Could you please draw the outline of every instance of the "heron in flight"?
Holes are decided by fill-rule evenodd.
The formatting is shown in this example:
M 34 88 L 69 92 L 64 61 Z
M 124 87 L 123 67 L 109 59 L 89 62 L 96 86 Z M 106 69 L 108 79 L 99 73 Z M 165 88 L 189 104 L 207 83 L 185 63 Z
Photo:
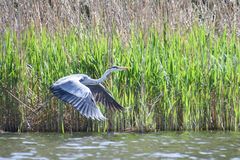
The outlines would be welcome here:
M 123 108 L 113 97 L 105 88 L 101 83 L 105 80 L 106 80 L 108 75 L 112 72 L 115 71 L 120 71 L 129 69 L 126 67 L 114 66 L 105 71 L 101 78 L 97 79 L 93 79 L 88 76 L 89 75 L 83 74 L 74 74 L 61 78 L 54 83 L 50 88 L 50 89 L 54 96 L 65 102 L 70 104 L 84 116 L 88 118 L 99 120 L 104 120 L 106 119 L 101 112 L 97 106 L 96 108 L 96 102 L 99 102 L 106 106 L 106 108 L 112 110 L 110 111 L 115 111 L 117 110 L 122 112 Z

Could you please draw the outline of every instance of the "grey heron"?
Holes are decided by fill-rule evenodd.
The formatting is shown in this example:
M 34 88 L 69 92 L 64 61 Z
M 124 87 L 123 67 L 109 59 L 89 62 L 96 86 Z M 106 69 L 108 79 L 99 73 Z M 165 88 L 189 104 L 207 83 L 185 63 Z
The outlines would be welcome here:
M 107 109 L 109 109 L 113 111 L 117 110 L 119 111 L 123 110 L 123 108 L 113 97 L 105 88 L 101 83 L 105 80 L 107 79 L 107 77 L 111 72 L 116 71 L 120 71 L 128 69 L 127 67 L 114 66 L 105 71 L 101 78 L 97 79 L 93 79 L 88 76 L 89 75 L 83 74 L 74 74 L 61 78 L 54 83 L 53 84 L 50 88 L 50 89 L 54 96 L 65 102 L 70 104 L 84 116 L 88 118 L 99 120 L 104 120 L 106 119 L 96 105 L 96 102 L 99 102 L 106 106 Z

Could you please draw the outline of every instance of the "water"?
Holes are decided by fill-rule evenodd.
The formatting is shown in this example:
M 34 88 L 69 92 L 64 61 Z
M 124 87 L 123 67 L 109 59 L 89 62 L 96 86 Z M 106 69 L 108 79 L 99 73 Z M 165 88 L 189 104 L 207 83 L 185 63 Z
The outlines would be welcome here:
M 65 134 L 47 133 L 24 133 L 18 134 L 8 133 L 0 134 L 0 159 L 36 159 L 40 160 L 55 159 L 69 160 L 82 159 L 110 159 L 114 160 L 127 159 L 223 159 L 240 160 L 240 132 L 183 132 L 179 133 L 173 132 L 161 132 L 159 133 L 142 134 L 124 133 L 116 133 L 109 135 L 106 133 L 99 134 L 83 133 Z

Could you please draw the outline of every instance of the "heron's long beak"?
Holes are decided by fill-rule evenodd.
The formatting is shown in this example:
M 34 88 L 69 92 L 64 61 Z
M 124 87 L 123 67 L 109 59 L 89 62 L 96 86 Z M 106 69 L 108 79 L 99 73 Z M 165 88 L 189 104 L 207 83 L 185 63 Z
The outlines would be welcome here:
M 117 68 L 124 70 L 128 70 L 130 68 L 128 67 L 120 66 Z

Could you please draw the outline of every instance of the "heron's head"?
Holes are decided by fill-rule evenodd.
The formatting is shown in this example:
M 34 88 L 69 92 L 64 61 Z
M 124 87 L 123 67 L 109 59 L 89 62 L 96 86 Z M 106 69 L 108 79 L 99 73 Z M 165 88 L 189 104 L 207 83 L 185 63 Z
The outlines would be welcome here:
M 117 66 L 113 66 L 109 68 L 109 70 L 114 71 L 121 71 L 129 69 L 127 68 L 129 67 Z

